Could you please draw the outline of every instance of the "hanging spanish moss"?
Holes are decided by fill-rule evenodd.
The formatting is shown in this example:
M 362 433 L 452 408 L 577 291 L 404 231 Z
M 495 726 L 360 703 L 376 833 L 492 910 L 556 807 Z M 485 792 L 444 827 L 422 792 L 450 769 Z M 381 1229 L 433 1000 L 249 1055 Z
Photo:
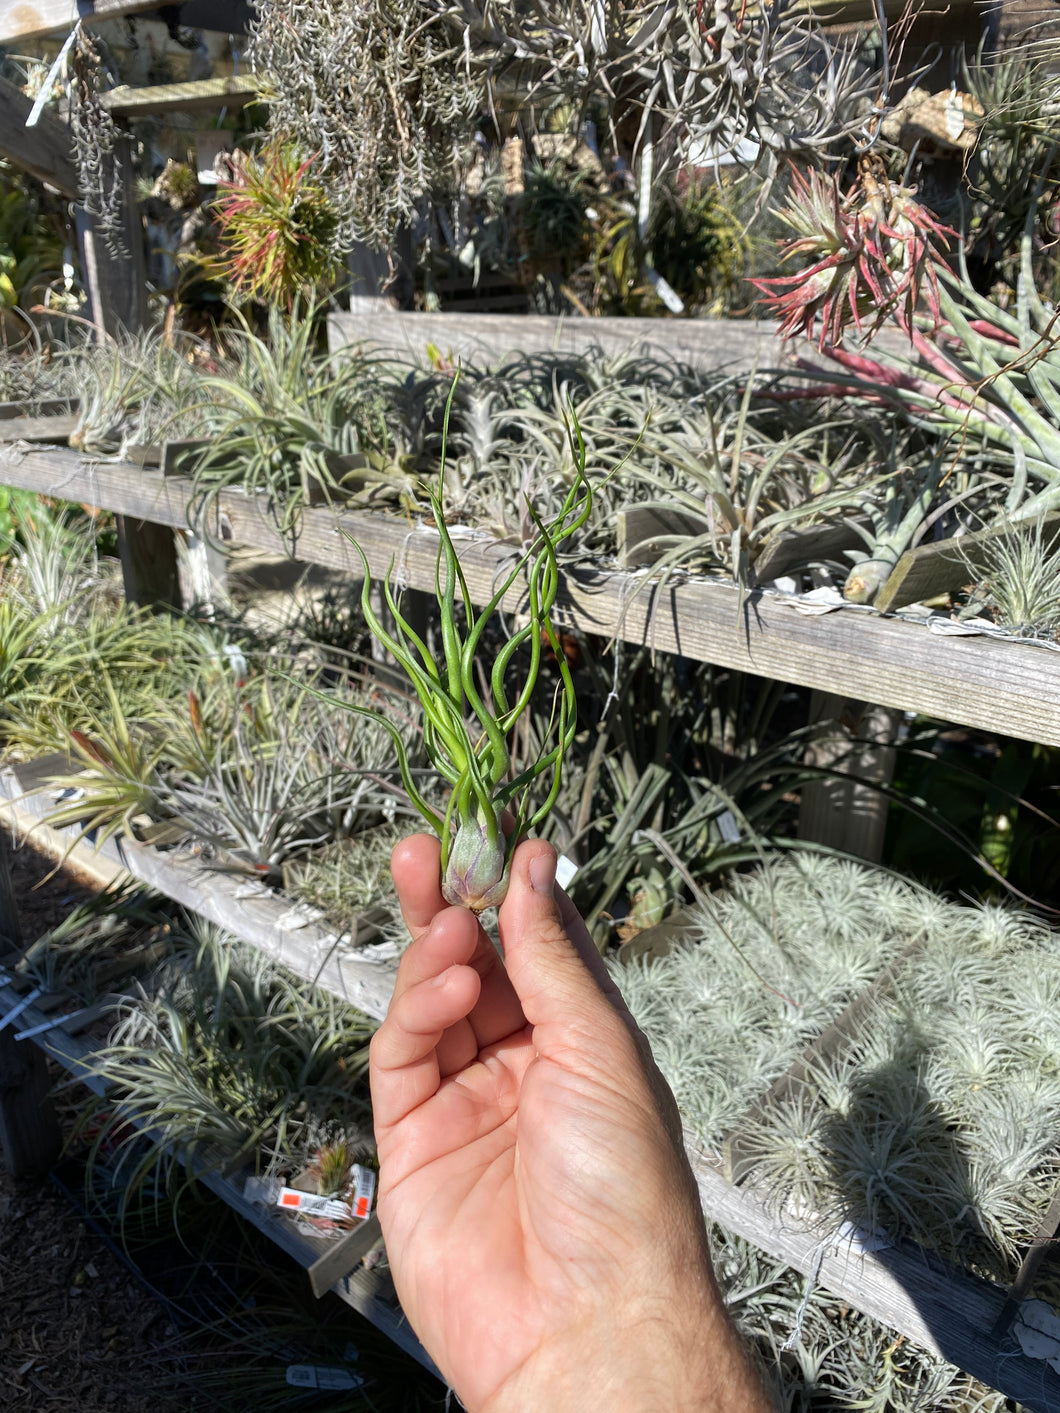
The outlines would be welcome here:
M 329 0 L 323 4 L 300 0 L 261 0 L 253 30 L 251 59 L 263 81 L 273 129 L 315 156 L 316 175 L 326 184 L 343 221 L 344 233 L 380 247 L 389 243 L 400 224 L 413 216 L 418 198 L 436 186 L 451 187 L 459 167 L 459 147 L 485 103 L 484 80 L 463 62 L 458 33 L 446 25 L 443 6 L 411 0 Z
M 101 57 L 90 36 L 80 28 L 71 51 L 68 81 L 69 127 L 82 204 L 86 212 L 95 219 L 97 230 L 115 258 L 127 258 L 128 252 L 125 237 L 125 185 L 122 158 L 125 136 L 115 120 L 102 103 L 100 96 L 107 86 L 105 70 Z

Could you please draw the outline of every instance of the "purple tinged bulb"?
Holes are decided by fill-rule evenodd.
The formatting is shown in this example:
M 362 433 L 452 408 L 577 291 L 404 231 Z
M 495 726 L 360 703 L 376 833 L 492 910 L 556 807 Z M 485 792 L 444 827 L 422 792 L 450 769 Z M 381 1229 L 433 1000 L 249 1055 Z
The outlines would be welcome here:
M 508 884 L 505 839 L 499 827 L 495 828 L 492 842 L 486 827 L 474 820 L 460 823 L 452 840 L 442 883 L 442 893 L 447 902 L 467 908 L 476 914 L 500 903 L 506 895 Z

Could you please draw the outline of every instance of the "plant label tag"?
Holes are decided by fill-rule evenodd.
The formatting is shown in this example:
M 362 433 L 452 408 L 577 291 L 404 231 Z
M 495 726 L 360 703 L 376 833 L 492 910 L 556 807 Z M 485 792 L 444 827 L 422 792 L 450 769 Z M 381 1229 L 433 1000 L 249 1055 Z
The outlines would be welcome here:
M 376 1175 L 374 1170 L 355 1163 L 350 1170 L 353 1185 L 351 1203 L 354 1219 L 363 1220 L 370 1216 L 376 1185 Z
M 293 1364 L 286 1368 L 286 1381 L 289 1386 L 331 1391 L 354 1391 L 363 1387 L 366 1381 L 364 1377 L 344 1369 L 331 1367 Z
M 556 881 L 562 889 L 566 889 L 578 872 L 578 866 L 565 855 L 560 855 L 557 861 Z
M 327 1218 L 338 1221 L 349 1220 L 351 1214 L 350 1208 L 346 1202 L 320 1194 L 304 1192 L 284 1186 L 279 1189 L 276 1198 L 276 1205 L 289 1212 L 304 1215 Z
M 731 810 L 726 809 L 722 811 L 717 818 L 718 829 L 724 842 L 732 844 L 738 843 L 741 838 L 741 831 L 735 816 Z

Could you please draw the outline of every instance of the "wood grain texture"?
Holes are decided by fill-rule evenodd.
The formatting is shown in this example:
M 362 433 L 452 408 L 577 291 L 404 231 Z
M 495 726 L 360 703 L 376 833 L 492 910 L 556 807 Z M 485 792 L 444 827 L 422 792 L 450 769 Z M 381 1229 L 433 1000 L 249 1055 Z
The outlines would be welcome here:
M 1012 529 L 991 529 L 920 546 L 902 555 L 876 598 L 876 607 L 884 613 L 966 585 L 991 562 L 990 550 L 1001 539 L 1014 533 Z M 1054 548 L 1054 554 L 1060 551 L 1060 512 L 1052 512 L 1037 522 L 1044 544 Z M 1022 534 L 1035 534 L 1036 525 L 1032 522 L 1019 527 Z M 1060 575 L 1060 560 L 1057 560 L 1057 574 Z
M 121 84 L 100 96 L 103 107 L 113 114 L 131 118 L 177 111 L 183 112 L 210 111 L 222 108 L 238 109 L 257 99 L 261 81 L 250 75 L 206 79 L 190 82 L 148 86 L 137 88 Z
M 388 311 L 384 317 L 339 312 L 328 317 L 329 348 L 338 353 L 346 345 L 364 343 L 395 349 L 424 364 L 428 343 L 456 361 L 479 363 L 530 353 L 580 354 L 597 348 L 610 358 L 646 346 L 704 370 L 746 372 L 758 361 L 762 367 L 783 366 L 811 349 L 803 340 L 785 344 L 777 338 L 775 321 L 601 317 L 590 319 L 552 316 Z
M 1052 745 L 1060 745 L 1060 655 L 1032 646 L 977 637 L 941 638 L 916 625 L 851 608 L 816 617 L 800 615 L 783 601 L 757 590 L 742 598 L 731 584 L 672 580 L 664 585 L 644 577 L 580 564 L 563 572 L 555 613 L 556 625 L 649 645 L 654 649 L 981 729 Z M 343 513 L 326 508 L 307 511 L 297 540 L 285 543 L 254 498 L 235 492 L 224 497 L 213 524 L 203 527 L 210 535 L 338 569 L 359 577 L 359 560 L 343 529 L 360 541 L 374 575 L 385 574 L 392 564 L 408 586 L 431 591 L 434 581 L 437 532 L 394 515 Z M 0 482 L 174 526 L 187 525 L 190 483 L 117 462 L 93 462 L 63 448 L 20 449 L 0 446 Z M 473 598 L 481 604 L 492 594 L 497 572 L 510 561 L 515 549 L 457 530 L 457 544 Z M 518 610 L 520 594 L 513 589 L 505 605 Z
M 79 190 L 76 169 L 72 158 L 68 129 L 51 112 L 44 111 L 35 127 L 26 129 L 25 124 L 34 102 L 6 79 L 0 79 L 0 157 L 54 187 L 63 195 L 74 200 L 78 199 Z M 6 4 L 0 6 L 0 20 L 13 11 L 31 8 Z M 0 45 L 7 39 L 0 31 Z

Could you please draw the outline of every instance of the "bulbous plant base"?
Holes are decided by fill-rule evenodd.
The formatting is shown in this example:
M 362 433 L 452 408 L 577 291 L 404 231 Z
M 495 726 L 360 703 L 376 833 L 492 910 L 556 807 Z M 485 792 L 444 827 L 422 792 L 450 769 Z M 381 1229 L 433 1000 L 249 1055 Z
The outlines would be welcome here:
M 476 823 L 463 823 L 457 829 L 451 845 L 441 884 L 442 897 L 451 904 L 465 907 L 477 915 L 489 908 L 499 905 L 508 889 L 508 874 L 505 842 L 501 831 L 496 828 L 493 840 L 485 828 Z

